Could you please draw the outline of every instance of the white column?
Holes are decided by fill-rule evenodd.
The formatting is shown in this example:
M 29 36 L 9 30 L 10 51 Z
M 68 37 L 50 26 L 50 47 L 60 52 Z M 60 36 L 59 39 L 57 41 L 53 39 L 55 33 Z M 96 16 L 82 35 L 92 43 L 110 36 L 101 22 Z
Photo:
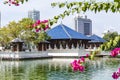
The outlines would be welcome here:
M 73 43 L 72 45 L 72 49 L 74 49 L 75 48 Z
M 85 49 L 85 45 L 84 43 L 82 48 Z
M 79 43 L 77 43 L 77 47 L 79 50 Z
M 56 44 L 54 44 L 54 49 L 57 49 Z
M 66 44 L 66 49 L 68 49 L 68 44 Z
M 49 51 L 51 48 L 50 43 L 48 46 Z
M 17 44 L 17 52 L 19 52 L 19 44 Z
M 60 49 L 62 49 L 62 44 L 60 44 Z

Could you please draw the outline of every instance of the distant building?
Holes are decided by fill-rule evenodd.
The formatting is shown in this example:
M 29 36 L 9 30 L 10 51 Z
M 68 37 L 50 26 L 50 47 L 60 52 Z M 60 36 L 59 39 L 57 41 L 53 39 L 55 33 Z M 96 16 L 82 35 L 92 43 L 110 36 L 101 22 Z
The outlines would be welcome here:
M 92 35 L 92 21 L 91 20 L 87 18 L 87 17 L 86 15 L 84 19 L 82 16 L 78 16 L 74 18 L 75 24 L 75 29 L 76 31 L 85 35 Z
M 32 11 L 28 11 L 28 18 L 30 18 L 34 20 L 34 21 L 39 20 L 40 20 L 40 11 L 34 10 L 30 10 Z

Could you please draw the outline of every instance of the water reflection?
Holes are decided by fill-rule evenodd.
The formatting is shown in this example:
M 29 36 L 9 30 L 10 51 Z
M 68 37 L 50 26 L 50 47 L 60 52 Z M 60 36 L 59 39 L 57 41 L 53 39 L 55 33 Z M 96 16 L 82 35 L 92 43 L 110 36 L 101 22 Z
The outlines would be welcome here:
M 74 60 L 75 59 L 51 59 L 39 60 L 23 61 L 0 61 L 0 80 L 107 80 L 105 79 L 113 80 L 111 76 L 112 72 L 116 71 L 119 66 L 120 68 L 120 60 L 118 59 L 99 58 L 94 61 L 90 61 L 88 60 L 86 64 L 86 68 L 85 72 L 82 73 L 78 72 L 73 72 L 70 66 L 70 62 Z

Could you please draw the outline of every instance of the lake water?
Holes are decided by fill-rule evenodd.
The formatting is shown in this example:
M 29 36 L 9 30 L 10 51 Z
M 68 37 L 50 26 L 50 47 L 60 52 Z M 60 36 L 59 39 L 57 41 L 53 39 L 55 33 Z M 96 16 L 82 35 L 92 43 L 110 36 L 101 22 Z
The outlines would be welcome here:
M 113 72 L 117 70 L 120 66 L 120 59 L 114 58 L 115 59 L 102 58 L 98 58 L 93 61 L 87 61 L 86 68 L 86 69 L 83 73 L 77 72 L 72 71 L 70 64 L 74 59 L 58 59 L 52 58 L 54 59 L 47 59 L 37 60 L 15 61 L 0 61 L 0 80 L 113 80 L 111 76 Z

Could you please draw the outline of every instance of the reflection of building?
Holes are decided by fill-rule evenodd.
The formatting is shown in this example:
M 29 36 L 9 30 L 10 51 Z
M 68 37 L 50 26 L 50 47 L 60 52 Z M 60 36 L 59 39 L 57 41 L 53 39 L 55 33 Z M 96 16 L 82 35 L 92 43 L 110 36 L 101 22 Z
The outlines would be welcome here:
M 75 22 L 75 29 L 76 31 L 81 33 L 85 35 L 92 35 L 92 21 L 91 20 L 87 18 L 87 16 L 84 17 L 86 18 L 80 17 L 82 16 L 78 16 L 74 18 Z
M 28 18 L 30 18 L 34 20 L 34 21 L 39 20 L 40 20 L 40 12 L 36 10 L 31 10 L 33 11 L 29 11 L 28 14 Z

